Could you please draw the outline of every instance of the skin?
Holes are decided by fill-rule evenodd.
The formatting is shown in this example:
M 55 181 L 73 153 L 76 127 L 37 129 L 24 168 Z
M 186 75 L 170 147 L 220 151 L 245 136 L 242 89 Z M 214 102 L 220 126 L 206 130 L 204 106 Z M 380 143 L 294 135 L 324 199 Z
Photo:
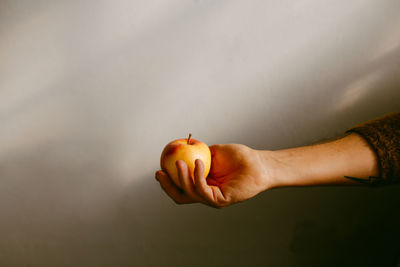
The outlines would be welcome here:
M 180 182 L 182 189 L 178 188 L 167 174 L 161 170 L 156 172 L 156 178 L 165 192 L 178 204 L 201 203 L 217 208 L 225 207 L 249 199 L 262 192 L 274 188 L 300 186 L 335 185 L 355 185 L 360 183 L 344 177 L 348 176 L 366 179 L 371 176 L 378 176 L 377 158 L 374 152 L 362 137 L 356 134 L 352 134 L 330 142 L 315 145 L 274 151 L 266 150 L 256 150 L 240 144 L 214 145 L 210 147 L 212 160 L 210 174 L 204 180 L 204 165 L 201 160 L 196 160 L 193 180 L 185 162 L 179 159 L 176 163 Z

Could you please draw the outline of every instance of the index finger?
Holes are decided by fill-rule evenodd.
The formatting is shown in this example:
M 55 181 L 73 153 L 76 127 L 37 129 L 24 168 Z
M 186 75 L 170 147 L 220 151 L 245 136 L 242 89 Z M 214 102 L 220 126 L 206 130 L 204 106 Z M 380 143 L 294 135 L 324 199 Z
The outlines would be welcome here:
M 202 197 L 198 195 L 195 189 L 192 178 L 191 177 L 189 169 L 187 165 L 184 161 L 180 160 L 176 161 L 176 165 L 178 172 L 178 176 L 180 183 L 180 184 L 186 195 L 194 201 L 200 202 L 206 204 L 208 204 Z

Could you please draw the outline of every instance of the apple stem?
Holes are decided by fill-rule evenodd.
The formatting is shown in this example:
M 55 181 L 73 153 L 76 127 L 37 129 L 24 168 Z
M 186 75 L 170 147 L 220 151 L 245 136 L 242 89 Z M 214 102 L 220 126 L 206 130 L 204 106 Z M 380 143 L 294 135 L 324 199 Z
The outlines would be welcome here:
M 190 144 L 190 140 L 192 135 L 193 134 L 189 133 L 189 136 L 187 140 L 187 144 L 189 145 Z

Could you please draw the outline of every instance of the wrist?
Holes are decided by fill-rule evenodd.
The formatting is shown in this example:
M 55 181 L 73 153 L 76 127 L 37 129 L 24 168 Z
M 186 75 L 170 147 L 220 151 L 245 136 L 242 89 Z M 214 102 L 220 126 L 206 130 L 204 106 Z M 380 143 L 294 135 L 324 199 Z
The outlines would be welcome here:
M 292 168 L 292 167 L 285 163 L 287 159 L 282 151 L 258 150 L 256 150 L 257 154 L 260 159 L 262 168 L 262 172 L 261 176 L 264 181 L 263 186 L 264 184 L 264 190 L 266 190 L 284 186 L 286 180 L 282 177 L 291 177 L 290 173 Z

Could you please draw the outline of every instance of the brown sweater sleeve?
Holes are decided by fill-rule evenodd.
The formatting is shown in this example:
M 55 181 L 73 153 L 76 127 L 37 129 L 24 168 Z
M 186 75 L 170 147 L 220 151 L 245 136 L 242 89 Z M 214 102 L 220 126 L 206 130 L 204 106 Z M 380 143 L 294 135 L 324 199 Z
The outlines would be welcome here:
M 383 117 L 372 120 L 356 126 L 345 132 L 348 133 L 356 133 L 362 136 L 369 144 L 375 152 L 377 156 L 379 172 L 379 177 L 370 177 L 369 183 L 372 185 L 380 185 L 398 183 L 400 182 L 400 112 L 398 113 L 392 113 L 388 114 Z

